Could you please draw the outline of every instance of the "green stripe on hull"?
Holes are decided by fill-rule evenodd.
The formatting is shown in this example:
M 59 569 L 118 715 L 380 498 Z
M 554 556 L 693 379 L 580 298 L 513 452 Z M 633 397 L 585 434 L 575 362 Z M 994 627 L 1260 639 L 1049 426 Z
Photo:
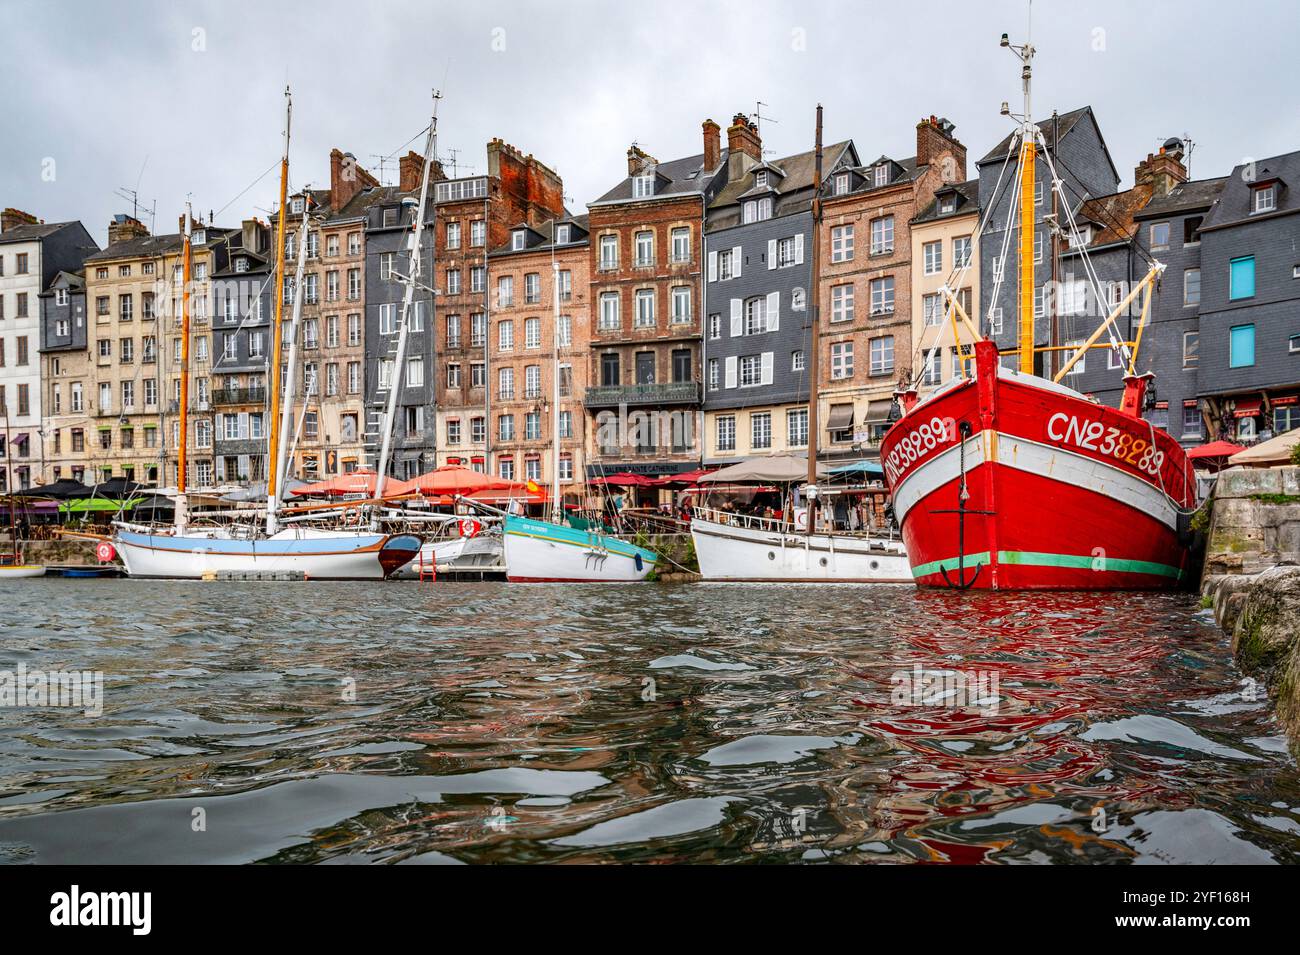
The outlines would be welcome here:
M 938 573 L 943 569 L 954 570 L 958 568 L 959 560 L 956 556 L 946 559 L 930 562 L 914 567 L 912 571 L 914 578 L 917 578 Z M 972 568 L 977 564 L 987 564 L 989 560 L 989 552 L 980 552 L 965 555 L 963 562 L 964 567 L 968 569 Z
M 1081 555 L 1005 551 L 998 553 L 999 564 L 1065 567 L 1075 569 L 1094 569 L 1100 572 L 1115 572 L 1163 576 L 1179 579 L 1183 576 L 1182 569 L 1169 565 L 1139 560 Z
M 1170 577 L 1176 580 L 1183 579 L 1183 571 L 1176 567 L 1159 563 L 1131 559 L 1094 557 L 1090 555 L 1056 554 L 1050 553 L 1001 551 L 996 555 L 999 565 L 1013 565 L 1069 568 Z M 938 573 L 943 569 L 951 571 L 958 568 L 958 558 L 954 557 L 923 564 L 913 568 L 914 579 Z M 963 562 L 965 567 L 972 568 L 977 564 L 989 564 L 989 552 L 980 552 L 966 555 Z

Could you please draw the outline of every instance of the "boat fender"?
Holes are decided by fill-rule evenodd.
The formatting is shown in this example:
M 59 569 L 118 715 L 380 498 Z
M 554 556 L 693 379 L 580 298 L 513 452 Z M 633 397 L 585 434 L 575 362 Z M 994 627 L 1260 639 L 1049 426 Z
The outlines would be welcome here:
M 636 553 L 634 556 L 634 564 L 635 568 L 638 573 L 643 570 L 643 560 L 640 553 Z

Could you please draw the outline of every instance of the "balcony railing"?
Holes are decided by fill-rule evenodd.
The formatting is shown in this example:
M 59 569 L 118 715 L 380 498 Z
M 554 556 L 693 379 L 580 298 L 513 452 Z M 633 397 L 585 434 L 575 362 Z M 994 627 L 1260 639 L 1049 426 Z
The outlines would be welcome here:
M 672 382 L 629 385 L 591 387 L 587 389 L 584 401 L 585 407 L 616 407 L 623 404 L 631 405 L 642 404 L 683 404 L 698 403 L 701 399 L 701 385 L 697 382 Z
M 212 392 L 212 402 L 216 405 L 255 404 L 264 403 L 266 396 L 266 387 L 232 387 L 228 388 L 216 389 Z

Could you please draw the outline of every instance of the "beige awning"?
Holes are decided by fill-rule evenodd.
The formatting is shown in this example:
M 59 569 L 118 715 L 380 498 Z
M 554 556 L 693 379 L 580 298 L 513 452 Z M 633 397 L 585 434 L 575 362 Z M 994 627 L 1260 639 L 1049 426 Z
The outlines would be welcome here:
M 844 430 L 852 427 L 854 415 L 854 408 L 852 404 L 835 404 L 830 407 L 830 411 L 826 425 L 827 430 L 834 431 Z
M 1239 452 L 1228 459 L 1229 465 L 1266 466 L 1289 463 L 1292 449 L 1300 440 L 1300 428 L 1297 428 Z

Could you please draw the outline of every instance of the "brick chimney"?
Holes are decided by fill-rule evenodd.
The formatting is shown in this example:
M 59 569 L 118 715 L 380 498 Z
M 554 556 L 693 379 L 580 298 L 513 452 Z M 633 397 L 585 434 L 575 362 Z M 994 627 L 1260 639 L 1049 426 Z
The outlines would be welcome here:
M 360 165 L 353 154 L 341 152 L 337 147 L 330 152 L 330 204 L 332 210 L 338 211 L 367 186 L 378 186 L 379 182 Z
M 403 192 L 412 192 L 419 189 L 424 163 L 424 156 L 414 151 L 409 152 L 399 160 L 399 189 Z M 446 177 L 442 173 L 441 164 L 435 160 L 431 169 L 431 180 L 438 180 Z
M 110 246 L 116 243 L 133 239 L 146 237 L 150 235 L 148 228 L 136 219 L 124 214 L 117 214 L 108 227 L 108 242 Z
M 634 142 L 627 151 L 628 175 L 633 176 L 657 166 L 658 160 L 644 151 Z
M 29 213 L 11 207 L 4 209 L 0 216 L 0 232 L 6 232 L 18 226 L 39 224 L 37 218 Z
M 966 179 L 966 148 L 954 136 L 955 126 L 945 118 L 932 115 L 918 122 L 916 129 L 916 159 L 918 166 L 936 164 L 940 166 L 941 179 L 946 183 L 961 182 Z
M 762 159 L 761 141 L 756 124 L 743 113 L 737 113 L 733 118 L 733 123 L 728 129 L 729 166 L 728 171 L 728 179 L 733 182 Z
M 703 135 L 703 166 L 706 171 L 716 170 L 720 162 L 720 126 L 711 119 L 707 119 L 702 123 Z
M 1151 185 L 1153 190 L 1153 198 L 1165 196 L 1175 185 L 1188 181 L 1188 172 L 1182 161 L 1183 152 L 1181 144 L 1166 143 L 1157 154 L 1150 154 L 1135 167 L 1135 185 Z

